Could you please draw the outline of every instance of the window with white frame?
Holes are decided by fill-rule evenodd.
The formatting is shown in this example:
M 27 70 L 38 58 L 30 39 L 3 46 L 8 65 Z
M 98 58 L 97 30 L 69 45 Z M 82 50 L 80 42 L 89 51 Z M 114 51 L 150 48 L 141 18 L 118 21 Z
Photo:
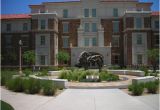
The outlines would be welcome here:
M 92 9 L 92 17 L 96 17 L 96 9 Z
M 137 64 L 142 64 L 143 62 L 143 55 L 141 54 L 137 54 Z
M 84 9 L 84 17 L 89 17 L 89 9 Z
M 89 38 L 85 37 L 87 38 L 84 38 L 84 46 L 89 46 Z
M 90 30 L 90 24 L 89 23 L 85 23 L 84 26 L 84 28 L 85 32 L 89 32 Z
M 142 28 L 142 18 L 141 17 L 137 17 L 135 20 L 136 25 L 135 23 L 136 27 L 137 28 Z
M 97 39 L 98 38 L 94 37 L 92 39 L 92 46 L 97 46 Z
M 92 23 L 92 32 L 97 32 L 97 23 Z
M 136 40 L 137 38 L 136 42 L 137 40 L 137 45 L 142 45 L 143 41 L 142 43 L 142 35 L 141 34 L 137 34 Z
M 46 20 L 42 19 L 44 20 L 40 20 L 40 29 L 45 29 L 46 27 Z
M 63 31 L 64 33 L 68 33 L 69 31 L 69 24 L 67 23 L 63 23 Z
M 68 9 L 64 9 L 63 12 L 63 16 L 64 18 L 68 18 Z
M 45 45 L 46 41 L 45 36 L 40 36 L 40 45 Z
M 113 11 L 113 17 L 118 17 L 118 8 L 114 8 Z
M 41 55 L 40 58 L 40 65 L 45 65 L 45 55 Z
M 63 48 L 69 48 L 69 37 L 67 36 L 65 36 L 62 38 L 63 42 Z
M 115 33 L 119 32 L 119 21 L 113 21 L 113 32 Z
M 112 46 L 115 47 L 119 47 L 119 36 L 112 36 Z

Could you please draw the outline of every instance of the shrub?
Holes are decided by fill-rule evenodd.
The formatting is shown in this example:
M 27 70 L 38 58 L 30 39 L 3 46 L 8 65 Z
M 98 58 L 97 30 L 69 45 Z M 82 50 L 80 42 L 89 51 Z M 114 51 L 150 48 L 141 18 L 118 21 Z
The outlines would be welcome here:
M 1 73 L 1 83 L 2 87 L 3 85 L 7 85 L 6 84 L 12 77 L 12 75 L 17 74 L 17 71 L 13 70 L 7 70 L 9 69 L 5 70 L 2 70 Z
M 112 65 L 108 67 L 108 69 L 112 69 L 115 70 L 120 69 L 122 68 L 118 65 Z
M 143 71 L 144 71 L 145 75 L 146 76 L 150 75 L 149 74 L 148 68 L 144 66 L 140 67 L 140 70 Z
M 103 81 L 115 81 L 119 80 L 119 76 L 117 75 L 112 74 L 107 72 L 108 71 L 103 71 L 101 72 L 100 73 L 100 80 Z
M 25 75 L 27 77 L 32 74 L 32 70 L 30 69 L 27 69 L 23 70 L 23 72 Z
M 134 95 L 138 96 L 142 94 L 144 90 L 144 84 L 140 83 L 141 84 L 135 83 L 133 83 L 133 84 L 128 87 L 128 88 L 132 93 Z
M 45 81 L 42 81 L 43 89 L 43 94 L 46 95 L 50 96 L 55 94 L 56 92 L 56 88 L 52 81 L 47 80 L 43 80 Z
M 23 92 L 24 88 L 23 87 L 23 79 L 19 77 L 15 77 L 17 78 L 13 78 L 8 81 L 6 87 L 7 85 L 8 89 L 12 90 L 16 92 Z
M 24 83 L 25 92 L 31 94 L 39 93 L 40 89 L 41 89 L 40 80 L 31 78 L 24 80 L 23 84 Z
M 148 93 L 152 93 L 155 94 L 156 93 L 158 89 L 158 84 L 157 86 L 156 82 L 152 82 L 154 81 L 146 83 L 146 86 Z

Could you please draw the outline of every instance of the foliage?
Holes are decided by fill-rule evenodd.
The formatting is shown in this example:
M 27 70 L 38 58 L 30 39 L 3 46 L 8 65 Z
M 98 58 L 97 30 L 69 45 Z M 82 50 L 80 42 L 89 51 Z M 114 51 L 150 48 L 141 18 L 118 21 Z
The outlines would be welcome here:
M 6 70 L 2 70 L 1 73 L 1 84 L 2 86 L 6 84 L 7 82 L 8 81 L 13 77 L 11 76 L 17 74 L 17 71 L 13 70 L 11 71 L 7 69 Z
M 24 69 L 23 72 L 25 75 L 27 77 L 32 74 L 33 74 L 32 70 L 30 69 Z
M 69 60 L 70 57 L 68 53 L 64 51 L 62 51 L 58 52 L 58 54 L 56 56 L 56 57 L 59 62 L 63 62 L 63 63 Z
M 34 64 L 35 62 L 35 53 L 32 49 L 31 51 L 28 51 L 24 52 L 23 57 L 25 62 L 29 63 L 30 64 Z
M 119 76 L 117 75 L 112 74 L 107 72 L 108 71 L 103 71 L 101 72 L 100 73 L 100 80 L 103 81 L 115 81 L 119 80 Z
M 49 96 L 54 95 L 55 94 L 57 89 L 56 88 L 52 81 L 50 80 L 44 80 L 41 82 L 43 86 L 42 89 L 43 87 L 43 94 Z
M 4 110 L 14 110 L 12 106 L 7 103 L 3 101 L 0 101 L 1 105 L 1 109 Z
M 143 71 L 144 71 L 145 75 L 146 76 L 150 75 L 149 74 L 148 68 L 144 66 L 140 67 L 140 70 Z
M 142 94 L 144 90 L 144 84 L 142 83 L 133 83 L 132 85 L 129 85 L 128 90 L 129 88 L 129 92 L 130 90 L 134 96 L 135 95 L 138 96 Z
M 83 81 L 81 82 L 86 81 L 87 81 L 86 78 L 86 76 L 93 75 L 94 76 L 95 75 L 99 75 L 100 80 L 102 81 L 114 81 L 119 80 L 119 76 L 117 75 L 111 74 L 106 71 L 103 71 L 98 74 L 99 73 L 91 71 L 87 70 L 88 71 L 80 69 L 75 69 L 73 70 L 63 70 L 60 75 L 59 78 L 62 79 L 68 79 L 70 81 Z M 98 81 L 99 81 L 99 80 L 95 80 Z
M 148 58 L 149 58 L 153 67 L 154 71 L 156 71 L 156 67 L 158 63 L 157 63 L 159 59 L 159 49 L 151 49 L 147 51 Z
M 148 93 L 152 93 L 155 94 L 157 92 L 158 88 L 158 83 L 157 85 L 155 81 L 153 81 L 151 82 L 146 83 L 146 86 Z

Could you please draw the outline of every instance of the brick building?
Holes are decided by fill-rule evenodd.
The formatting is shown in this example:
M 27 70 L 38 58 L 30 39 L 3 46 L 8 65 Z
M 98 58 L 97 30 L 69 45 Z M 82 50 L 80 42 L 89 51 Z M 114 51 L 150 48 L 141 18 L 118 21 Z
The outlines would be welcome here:
M 2 24 L 2 40 L 2 65 L 18 65 L 19 51 L 18 42 L 21 38 L 23 44 L 22 48 L 23 52 L 29 50 L 35 50 L 36 58 L 36 65 L 53 65 L 57 67 L 58 63 L 56 59 L 56 55 L 59 51 L 63 50 L 69 53 L 71 57 L 70 58 L 69 65 L 74 66 L 77 62 L 78 57 L 82 51 L 90 51 L 100 53 L 104 58 L 104 65 L 139 65 L 137 64 L 149 65 L 149 61 L 147 56 L 146 51 L 151 48 L 159 48 L 159 12 L 152 12 L 151 9 L 152 3 L 148 2 L 140 2 L 137 0 L 81 0 L 79 1 L 55 2 L 44 2 L 40 4 L 36 5 L 29 5 L 31 12 L 30 14 L 23 14 L 3 15 L 1 16 Z M 25 62 L 22 63 L 25 65 Z

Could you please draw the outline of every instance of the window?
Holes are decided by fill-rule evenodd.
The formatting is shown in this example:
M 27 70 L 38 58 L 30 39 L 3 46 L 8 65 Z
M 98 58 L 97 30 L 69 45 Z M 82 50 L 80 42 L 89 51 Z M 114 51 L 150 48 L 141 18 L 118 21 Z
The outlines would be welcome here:
M 6 37 L 5 35 L 5 41 L 6 47 L 10 47 L 12 42 L 12 36 L 11 35 L 7 35 Z
M 142 28 L 142 18 L 136 18 L 136 28 Z
M 45 45 L 45 36 L 41 36 L 40 39 L 40 45 Z
M 69 28 L 68 23 L 63 23 L 63 31 L 64 33 L 68 33 L 69 32 Z
M 42 55 L 40 57 L 40 63 L 41 65 L 45 65 L 45 57 L 46 56 Z
M 23 23 L 23 31 L 27 31 L 28 29 L 28 24 L 27 23 Z
M 6 29 L 8 32 L 11 31 L 11 24 L 6 24 Z
M 89 23 L 85 23 L 84 25 L 86 26 L 84 26 L 85 32 L 89 32 Z
M 97 46 L 97 38 L 95 37 L 93 38 L 92 39 L 92 46 Z
M 89 46 L 89 38 L 85 38 L 84 40 L 84 44 L 85 46 Z
M 84 15 L 85 17 L 89 17 L 89 9 L 84 9 Z
M 119 59 L 120 61 L 119 55 L 113 55 L 113 63 L 115 64 L 119 64 Z
M 115 33 L 119 32 L 119 22 L 117 21 L 113 21 L 113 32 Z
M 115 47 L 119 47 L 119 36 L 116 36 L 112 37 L 112 46 Z
M 159 21 L 155 21 L 154 23 L 155 29 L 159 29 Z
M 119 9 L 115 8 L 113 10 L 113 17 L 118 17 L 118 10 Z
M 158 45 L 159 45 L 159 35 L 156 35 L 155 38 L 155 44 Z
M 68 11 L 69 10 L 65 9 L 63 11 L 63 16 L 64 18 L 68 18 Z
M 41 29 L 45 29 L 46 27 L 46 21 L 45 20 L 41 20 Z
M 142 58 L 143 58 L 141 54 L 138 54 L 137 57 L 137 64 L 142 64 Z
M 29 43 L 29 40 L 28 36 L 23 36 L 21 37 L 22 39 L 23 47 L 27 47 Z
M 97 24 L 96 23 L 92 23 L 92 32 L 97 32 Z
M 142 45 L 142 38 L 141 34 L 138 34 L 137 37 L 137 45 Z
M 68 48 L 69 46 L 69 38 L 67 37 L 63 37 L 63 48 Z
M 96 17 L 96 9 L 92 9 L 92 17 Z

